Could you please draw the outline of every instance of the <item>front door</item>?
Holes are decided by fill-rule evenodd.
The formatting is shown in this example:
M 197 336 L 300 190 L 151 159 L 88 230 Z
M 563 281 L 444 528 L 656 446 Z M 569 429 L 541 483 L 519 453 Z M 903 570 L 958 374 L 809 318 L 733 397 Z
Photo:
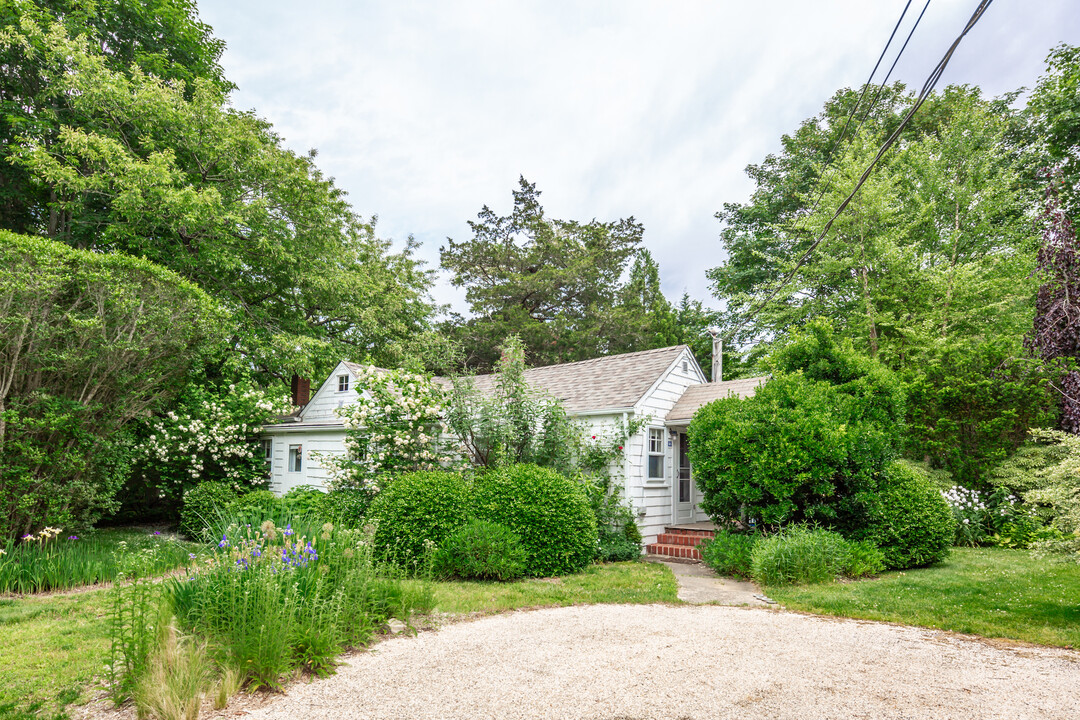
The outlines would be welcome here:
M 688 456 L 688 441 L 686 433 L 680 432 L 678 436 L 678 447 L 676 455 L 675 484 L 673 490 L 675 510 L 675 523 L 690 523 L 695 521 L 694 485 L 691 475 L 691 468 Z

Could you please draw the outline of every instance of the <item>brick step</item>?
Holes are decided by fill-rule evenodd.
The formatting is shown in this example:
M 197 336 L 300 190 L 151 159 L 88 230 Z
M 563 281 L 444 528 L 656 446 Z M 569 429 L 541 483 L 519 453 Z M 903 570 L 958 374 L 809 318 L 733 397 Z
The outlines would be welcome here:
M 696 560 L 701 560 L 700 552 L 696 547 L 685 545 L 680 545 L 660 543 L 654 543 L 646 546 L 646 554 Z
M 696 546 L 713 536 L 707 536 L 695 534 L 686 534 L 665 532 L 658 535 L 656 541 L 657 544 Z
M 703 538 L 710 538 L 715 537 L 715 532 L 712 530 L 700 529 L 682 528 L 675 526 L 666 526 L 663 534 L 676 535 L 684 535 Z

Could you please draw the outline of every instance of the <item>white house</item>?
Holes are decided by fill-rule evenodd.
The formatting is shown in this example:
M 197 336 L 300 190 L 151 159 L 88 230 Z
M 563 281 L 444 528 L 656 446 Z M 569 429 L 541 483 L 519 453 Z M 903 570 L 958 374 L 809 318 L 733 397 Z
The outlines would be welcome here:
M 638 515 L 638 523 L 646 544 L 654 543 L 667 527 L 708 521 L 708 517 L 698 508 L 699 496 L 687 455 L 686 429 L 695 412 L 707 402 L 733 394 L 746 398 L 765 378 L 708 383 L 688 346 L 683 345 L 525 370 L 526 383 L 559 399 L 570 416 L 584 423 L 589 434 L 600 434 L 621 421 L 648 417 L 647 425 L 627 441 L 622 472 L 625 495 Z M 293 387 L 302 410 L 284 422 L 266 426 L 262 437 L 271 477 L 271 489 L 279 493 L 302 484 L 324 486 L 327 473 L 310 454 L 344 452 L 344 427 L 334 410 L 357 400 L 358 366 L 341 361 L 307 404 L 302 403 L 304 387 Z M 481 393 L 493 386 L 493 375 L 475 377 L 475 386 Z

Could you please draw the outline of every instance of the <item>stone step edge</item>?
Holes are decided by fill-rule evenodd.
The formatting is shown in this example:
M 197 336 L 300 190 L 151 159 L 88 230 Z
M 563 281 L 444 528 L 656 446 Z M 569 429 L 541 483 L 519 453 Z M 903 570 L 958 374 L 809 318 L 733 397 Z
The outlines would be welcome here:
M 676 526 L 665 526 L 664 530 L 664 534 L 673 535 L 683 535 L 695 537 L 710 538 L 715 537 L 715 531 L 709 530 L 688 529 L 675 527 Z

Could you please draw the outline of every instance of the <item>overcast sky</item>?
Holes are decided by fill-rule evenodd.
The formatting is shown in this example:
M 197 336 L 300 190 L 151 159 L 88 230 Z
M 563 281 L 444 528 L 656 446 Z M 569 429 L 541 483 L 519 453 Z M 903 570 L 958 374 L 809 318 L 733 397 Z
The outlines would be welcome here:
M 726 202 L 744 202 L 753 188 L 743 169 L 779 149 L 780 137 L 814 114 L 838 88 L 858 86 L 867 78 L 906 0 L 607 1 L 512 1 L 199 0 L 200 15 L 228 45 L 222 61 L 228 77 L 239 86 L 233 105 L 269 119 L 293 150 L 319 149 L 319 166 L 347 191 L 355 209 L 364 216 L 379 215 L 378 234 L 401 242 L 410 234 L 423 244 L 419 254 L 437 268 L 439 245 L 470 237 L 467 224 L 486 203 L 499 214 L 508 214 L 519 174 L 536 183 L 548 216 L 579 220 L 636 217 L 645 227 L 644 243 L 659 261 L 665 293 L 674 300 L 684 291 L 713 305 L 704 272 L 724 259 L 715 212 Z M 961 45 L 940 84 L 976 84 L 991 96 L 1032 84 L 1041 73 L 1048 50 L 1058 43 L 1080 44 L 1080 3 L 1075 0 L 997 0 Z M 970 16 L 977 0 L 933 0 L 893 76 L 918 88 Z M 464 298 L 443 279 L 434 292 L 437 300 L 465 311 Z M 904 36 L 926 0 L 913 0 L 900 35 Z

